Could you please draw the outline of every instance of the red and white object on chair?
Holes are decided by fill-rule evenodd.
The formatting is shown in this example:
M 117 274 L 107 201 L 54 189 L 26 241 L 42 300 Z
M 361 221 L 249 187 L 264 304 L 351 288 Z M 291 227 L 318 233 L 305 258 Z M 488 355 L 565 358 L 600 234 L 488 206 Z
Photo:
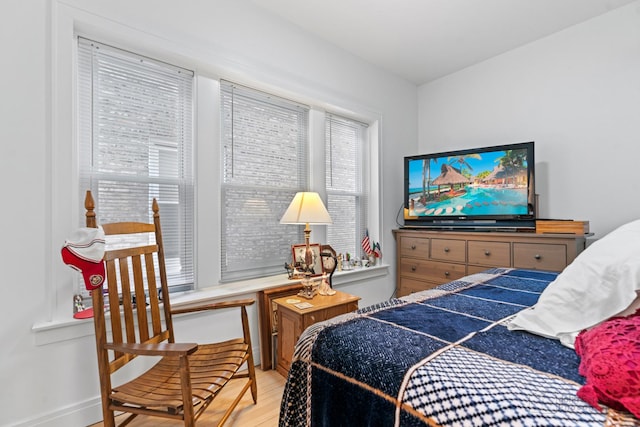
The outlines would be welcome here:
M 86 289 L 90 291 L 100 288 L 104 282 L 105 274 L 105 269 L 103 259 L 105 248 L 105 243 L 104 232 L 101 227 L 96 228 L 81 228 L 77 230 L 66 240 L 61 252 L 64 263 L 82 273 L 84 280 Z
M 87 228 L 76 229 L 66 241 L 61 251 L 63 262 L 78 271 L 82 273 L 86 289 L 92 291 L 101 288 L 104 282 L 105 276 L 105 269 L 103 259 L 105 248 L 105 243 L 104 232 L 101 227 L 95 228 Z M 74 318 L 80 319 L 93 317 L 93 307 L 74 313 Z

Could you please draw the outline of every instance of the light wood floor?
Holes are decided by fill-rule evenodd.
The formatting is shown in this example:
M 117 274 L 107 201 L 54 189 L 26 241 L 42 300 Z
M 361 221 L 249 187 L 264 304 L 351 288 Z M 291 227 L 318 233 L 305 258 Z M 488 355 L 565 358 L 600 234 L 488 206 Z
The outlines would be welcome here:
M 247 391 L 224 427 L 244 427 L 248 426 L 257 427 L 277 427 L 280 405 L 286 379 L 274 370 L 264 371 L 256 367 L 258 394 L 257 404 L 253 404 L 250 391 Z M 242 380 L 230 382 L 221 392 L 213 403 L 198 420 L 197 425 L 208 426 L 217 425 L 225 410 L 217 408 L 226 408 L 231 402 L 243 384 Z M 175 427 L 184 425 L 180 422 L 154 417 L 147 417 L 139 416 L 127 426 L 134 427 Z M 90 427 L 102 427 L 104 423 L 100 422 Z

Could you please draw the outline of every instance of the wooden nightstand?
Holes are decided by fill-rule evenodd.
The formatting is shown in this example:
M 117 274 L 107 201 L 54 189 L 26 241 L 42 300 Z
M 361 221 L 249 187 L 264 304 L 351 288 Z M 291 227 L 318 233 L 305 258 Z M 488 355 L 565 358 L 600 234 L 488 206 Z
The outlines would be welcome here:
M 316 295 L 313 299 L 307 299 L 295 296 L 284 297 L 273 300 L 277 307 L 278 332 L 277 337 L 277 371 L 286 377 L 292 362 L 294 347 L 303 331 L 312 324 L 329 319 L 338 315 L 358 310 L 359 297 L 337 291 L 335 295 L 329 296 Z M 307 302 L 314 306 L 302 310 L 288 301 L 293 298 L 302 303 Z

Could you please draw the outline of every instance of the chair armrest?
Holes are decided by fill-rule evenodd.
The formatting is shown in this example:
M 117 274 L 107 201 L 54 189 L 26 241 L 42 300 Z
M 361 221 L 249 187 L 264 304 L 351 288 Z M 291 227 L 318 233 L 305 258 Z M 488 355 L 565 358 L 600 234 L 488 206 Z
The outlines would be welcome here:
M 188 355 L 193 353 L 198 349 L 198 344 L 194 343 L 122 343 L 120 344 L 106 343 L 105 348 L 107 349 L 129 354 L 151 356 L 172 356 L 176 357 Z
M 253 299 L 243 299 L 241 300 L 223 301 L 215 303 L 177 309 L 172 309 L 171 313 L 175 315 L 176 314 L 181 314 L 209 310 L 237 307 L 245 307 L 254 304 L 255 300 Z

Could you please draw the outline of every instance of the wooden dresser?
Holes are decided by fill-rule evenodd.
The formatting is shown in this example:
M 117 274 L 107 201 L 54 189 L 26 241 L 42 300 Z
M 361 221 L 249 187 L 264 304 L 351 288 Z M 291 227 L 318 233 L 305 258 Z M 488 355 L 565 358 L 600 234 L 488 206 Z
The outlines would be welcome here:
M 507 267 L 556 271 L 562 271 L 585 247 L 586 240 L 584 235 L 564 234 L 541 234 L 521 232 L 476 232 L 399 229 L 393 231 L 397 244 L 397 297 L 430 288 L 492 267 Z

